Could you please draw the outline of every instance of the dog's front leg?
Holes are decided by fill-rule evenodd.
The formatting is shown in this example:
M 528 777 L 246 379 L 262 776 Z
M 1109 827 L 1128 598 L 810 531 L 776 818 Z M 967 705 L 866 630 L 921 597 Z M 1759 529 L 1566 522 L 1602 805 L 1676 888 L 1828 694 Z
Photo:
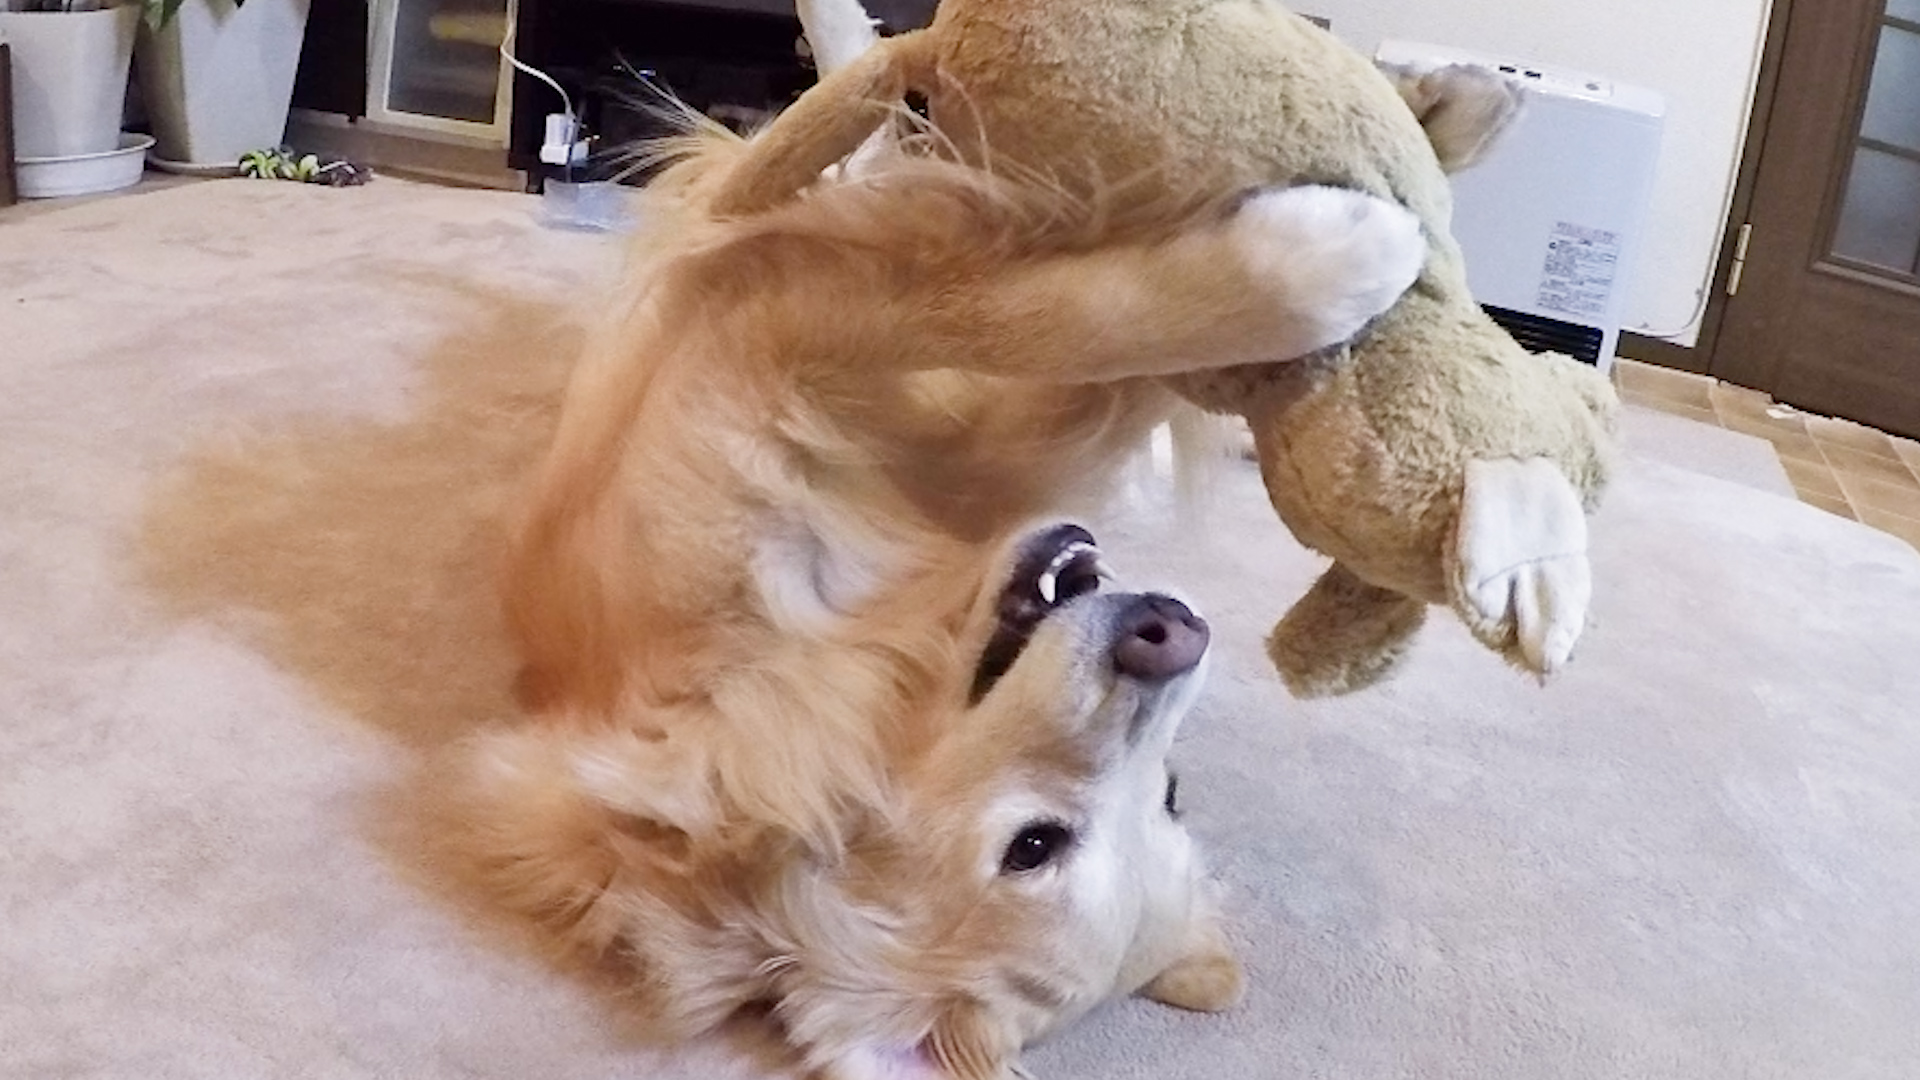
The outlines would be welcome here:
M 1417 217 L 1395 203 L 1350 190 L 1310 186 L 1261 190 L 1222 215 L 1199 215 L 1158 240 L 1061 249 L 1057 236 L 1006 208 L 1022 196 L 993 194 L 992 179 L 956 166 L 944 174 L 931 167 L 906 181 L 822 185 L 804 205 L 741 225 L 737 239 L 710 247 L 676 273 L 678 292 L 703 316 L 783 334 L 781 354 L 855 375 L 878 369 L 954 369 L 1067 383 L 1103 382 L 1287 360 L 1348 340 L 1398 300 L 1423 267 L 1428 245 Z
M 959 165 L 921 160 L 858 182 L 818 185 L 799 203 L 763 214 L 714 222 L 713 237 L 663 265 L 652 304 L 665 334 L 691 332 L 727 350 L 749 346 L 805 378 L 839 381 L 841 393 L 862 394 L 864 379 L 941 369 L 1070 385 L 1101 384 L 1290 360 L 1348 341 L 1399 300 L 1420 275 L 1428 247 L 1420 220 L 1397 203 L 1351 190 L 1312 186 L 1266 189 L 1141 240 L 1076 245 L 1082 226 L 1054 192 L 1036 192 Z M 648 350 L 680 348 L 662 340 Z
M 982 251 L 935 251 L 925 275 L 876 293 L 890 297 L 881 316 L 893 322 L 891 362 L 1078 383 L 1175 374 L 1300 357 L 1348 340 L 1393 304 L 1417 278 L 1428 245 L 1417 218 L 1397 204 L 1353 191 L 1322 186 L 1264 190 L 1243 200 L 1224 219 L 1200 217 L 1163 241 L 1029 255 L 994 250 L 986 239 Z M 856 307 L 865 297 L 847 296 Z
M 1242 966 L 1232 952 L 1217 909 L 1211 902 L 1195 904 L 1188 921 L 1182 952 L 1173 962 L 1139 991 L 1140 996 L 1174 1007 L 1199 1012 L 1220 1012 L 1237 1005 L 1245 993 L 1245 975 Z

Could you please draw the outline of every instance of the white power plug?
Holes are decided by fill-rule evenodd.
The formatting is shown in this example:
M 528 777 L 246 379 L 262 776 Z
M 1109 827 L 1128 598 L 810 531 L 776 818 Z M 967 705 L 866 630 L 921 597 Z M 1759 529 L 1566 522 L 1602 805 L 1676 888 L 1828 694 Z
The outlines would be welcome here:
M 580 123 L 571 113 L 555 113 L 546 115 L 544 140 L 538 158 L 545 164 L 560 166 L 576 164 L 586 159 L 588 152 L 588 142 L 580 137 Z

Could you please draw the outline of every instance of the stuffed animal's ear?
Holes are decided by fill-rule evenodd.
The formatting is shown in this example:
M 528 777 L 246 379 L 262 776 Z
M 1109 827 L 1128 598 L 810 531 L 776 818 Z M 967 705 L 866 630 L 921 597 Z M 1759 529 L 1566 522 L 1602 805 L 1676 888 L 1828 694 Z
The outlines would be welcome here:
M 1381 70 L 1391 79 L 1427 133 L 1445 172 L 1459 172 L 1480 160 L 1523 109 L 1524 96 L 1520 89 L 1496 72 L 1468 65 L 1453 65 L 1425 71 L 1394 65 L 1381 65 Z

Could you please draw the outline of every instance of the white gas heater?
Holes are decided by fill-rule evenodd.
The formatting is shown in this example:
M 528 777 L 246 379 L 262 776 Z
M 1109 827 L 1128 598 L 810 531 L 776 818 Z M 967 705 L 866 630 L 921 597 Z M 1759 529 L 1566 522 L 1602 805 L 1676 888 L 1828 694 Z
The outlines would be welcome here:
M 1527 349 L 1565 353 L 1606 371 L 1615 357 L 1628 285 L 1646 227 L 1663 132 L 1665 104 L 1660 94 L 1586 73 L 1426 44 L 1388 40 L 1376 52 L 1380 62 L 1426 70 L 1460 63 L 1495 70 L 1525 90 L 1524 112 L 1483 160 L 1453 177 L 1456 205 L 1453 232 L 1462 246 L 1475 299 Z

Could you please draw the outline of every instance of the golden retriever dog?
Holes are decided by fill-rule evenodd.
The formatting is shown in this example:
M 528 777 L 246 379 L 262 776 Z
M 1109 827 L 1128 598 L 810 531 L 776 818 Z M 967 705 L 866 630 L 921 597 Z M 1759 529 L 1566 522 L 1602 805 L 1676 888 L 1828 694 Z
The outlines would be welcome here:
M 505 607 L 523 660 L 524 721 L 470 742 L 442 771 L 453 793 L 452 838 L 494 899 L 567 947 L 621 971 L 637 1007 L 666 1036 L 695 1037 L 744 1011 L 764 1009 L 805 1069 L 827 1080 L 997 1080 L 1014 1075 L 1022 1047 L 1112 997 L 1137 992 L 1186 1009 L 1224 1009 L 1242 990 L 1194 845 L 1175 817 L 1166 755 L 1206 667 L 1207 624 L 1172 595 L 1114 587 L 1091 536 L 1059 516 L 1100 500 L 1120 465 L 1175 408 L 1150 375 L 1306 354 L 1351 336 L 1412 283 L 1426 248 L 1416 222 L 1398 207 L 1346 191 L 1301 186 L 1118 219 L 1049 189 L 908 152 L 872 154 L 857 177 L 824 183 L 790 206 L 744 221 L 703 215 L 699 200 L 740 149 L 715 135 L 655 184 L 625 284 L 575 372 L 549 454 L 531 485 L 505 573 Z

